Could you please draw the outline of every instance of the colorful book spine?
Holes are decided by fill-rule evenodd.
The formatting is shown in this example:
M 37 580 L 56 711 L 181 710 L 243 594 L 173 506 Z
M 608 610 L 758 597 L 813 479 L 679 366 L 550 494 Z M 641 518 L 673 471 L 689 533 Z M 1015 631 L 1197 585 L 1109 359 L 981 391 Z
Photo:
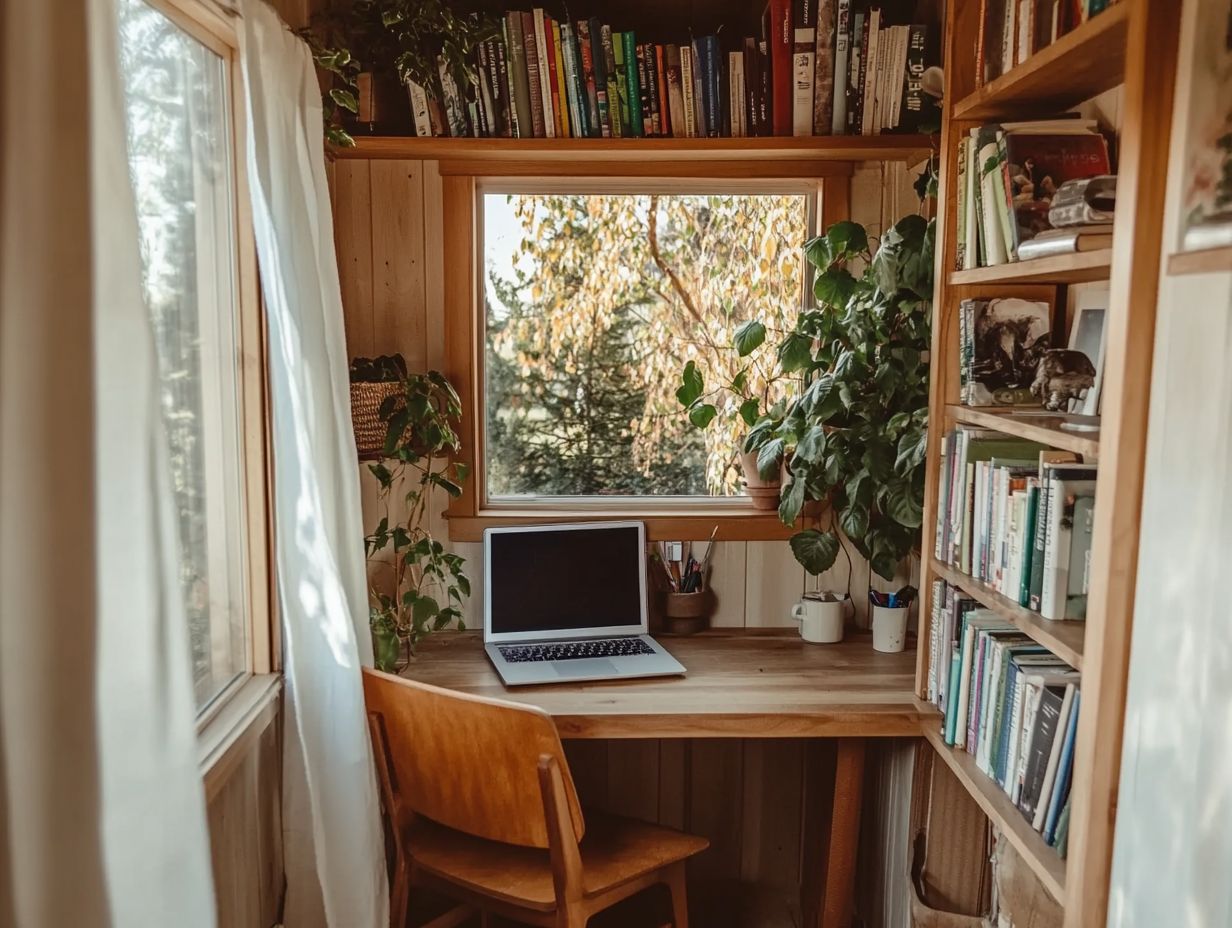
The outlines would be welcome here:
M 813 117 L 812 134 L 821 136 L 832 133 L 837 46 L 836 40 L 837 20 L 837 0 L 819 0 L 816 12 L 813 101 Z
M 625 78 L 629 109 L 630 135 L 640 137 L 645 135 L 641 102 L 636 35 L 631 31 L 622 32 L 625 67 Z
M 767 37 L 772 77 L 772 120 L 773 134 L 777 136 L 789 136 L 793 134 L 793 62 L 794 32 L 791 0 L 770 0 L 769 6 L 770 20 L 770 29 Z
M 681 49 L 676 45 L 667 45 L 664 52 L 666 81 L 668 93 L 669 128 L 672 136 L 682 138 L 687 137 L 687 128 L 685 119 L 682 74 Z
M 694 73 L 693 52 L 691 46 L 682 46 L 679 50 L 681 65 L 680 76 L 683 108 L 684 136 L 690 138 L 697 137 L 697 128 L 695 118 L 696 109 L 694 97 Z
M 814 98 L 817 30 L 816 26 L 817 0 L 794 0 L 793 9 L 792 94 L 792 134 L 796 136 L 808 136 L 814 133 Z
M 572 24 L 564 23 L 561 27 L 562 55 L 564 65 L 567 103 L 571 127 L 571 136 L 582 137 L 586 136 L 584 116 L 585 108 L 579 95 L 578 62 Z
M 593 56 L 593 44 L 591 40 L 590 25 L 586 19 L 577 22 L 577 42 L 580 54 L 581 70 L 586 108 L 588 136 L 599 137 L 601 133 L 599 120 L 597 90 Z
M 615 77 L 617 89 L 617 98 L 619 102 L 619 115 L 621 126 L 621 136 L 632 136 L 630 113 L 627 72 L 624 44 L 624 34 L 620 32 L 613 32 L 612 36 L 613 54 L 615 65 Z
M 535 8 L 532 13 L 535 37 L 536 57 L 539 67 L 540 100 L 543 113 L 545 136 L 551 138 L 556 136 L 557 124 L 552 96 L 551 63 L 549 51 L 550 19 L 546 19 L 543 8 Z
M 745 90 L 744 85 L 743 53 L 738 51 L 728 52 L 728 88 L 730 131 L 730 137 L 745 137 L 747 133 L 745 124 L 744 113 Z
M 423 86 L 413 81 L 407 81 L 407 87 L 411 106 L 413 122 L 417 137 L 426 137 L 431 135 L 431 123 L 429 113 L 427 94 Z
M 659 134 L 658 120 L 656 119 L 650 91 L 650 77 L 647 65 L 646 50 L 645 44 L 637 44 L 635 51 L 637 66 L 637 76 L 638 96 L 643 120 L 644 132 L 645 136 L 655 136 Z
M 851 40 L 851 0 L 837 0 L 835 19 L 835 30 L 834 75 L 831 87 L 831 109 L 832 117 L 830 130 L 833 135 L 845 134 L 847 130 L 847 83 L 850 64 Z
M 707 35 L 701 40 L 706 49 L 706 59 L 709 65 L 706 75 L 707 87 L 706 85 L 705 101 L 707 108 L 707 134 L 711 137 L 722 136 L 723 110 L 722 102 L 723 90 L 722 59 L 717 35 Z
M 620 97 L 619 86 L 621 73 L 618 68 L 613 41 L 613 34 L 609 25 L 603 25 L 600 32 L 603 55 L 606 91 L 605 96 L 605 103 L 607 111 L 606 125 L 606 133 L 612 137 L 619 137 L 623 136 L 622 115 L 623 102 Z
M 552 42 L 550 72 L 553 83 L 553 102 L 557 123 L 557 129 L 559 137 L 568 137 L 572 136 L 569 112 L 565 69 L 561 38 L 561 25 L 557 20 L 551 20 Z
M 864 66 L 867 55 L 868 28 L 867 15 L 863 12 L 856 12 L 854 16 L 847 93 L 848 127 L 847 134 L 858 135 L 862 133 L 863 80 L 865 70 Z
M 535 30 L 535 20 L 533 14 L 529 12 L 520 13 L 524 46 L 524 53 L 528 80 L 531 123 L 534 138 L 542 138 L 546 136 L 545 114 L 543 107 L 541 73 Z

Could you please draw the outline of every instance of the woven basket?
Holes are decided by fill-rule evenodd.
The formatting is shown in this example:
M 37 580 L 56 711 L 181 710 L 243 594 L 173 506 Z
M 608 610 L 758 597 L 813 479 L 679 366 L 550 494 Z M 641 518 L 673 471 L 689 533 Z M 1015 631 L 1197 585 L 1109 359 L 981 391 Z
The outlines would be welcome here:
M 397 382 L 351 382 L 350 387 L 352 423 L 358 454 L 361 459 L 374 459 L 382 456 L 388 426 L 380 417 L 379 410 L 384 400 L 389 396 L 400 392 L 401 384 Z

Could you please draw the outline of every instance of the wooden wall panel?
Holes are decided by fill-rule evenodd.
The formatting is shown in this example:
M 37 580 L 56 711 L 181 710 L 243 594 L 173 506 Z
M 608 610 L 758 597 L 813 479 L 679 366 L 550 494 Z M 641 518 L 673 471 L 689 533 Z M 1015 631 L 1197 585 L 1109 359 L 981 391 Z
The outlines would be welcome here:
M 379 160 L 370 162 L 372 202 L 381 206 L 371 211 L 373 346 L 382 354 L 401 353 L 411 371 L 425 370 L 427 362 L 425 299 L 424 200 L 422 161 Z
M 369 162 L 360 160 L 341 160 L 333 163 L 335 240 L 344 313 L 344 323 L 349 357 L 370 356 L 374 353 L 375 337 L 373 325 L 372 210 Z

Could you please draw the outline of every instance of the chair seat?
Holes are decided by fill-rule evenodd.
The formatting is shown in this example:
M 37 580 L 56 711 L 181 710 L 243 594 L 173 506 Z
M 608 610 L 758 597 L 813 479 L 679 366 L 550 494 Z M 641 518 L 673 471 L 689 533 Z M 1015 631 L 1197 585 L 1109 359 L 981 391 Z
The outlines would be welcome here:
M 494 899 L 539 911 L 551 911 L 557 908 L 549 852 L 475 838 L 418 816 L 410 827 L 407 844 L 413 865 L 439 878 Z M 587 897 L 600 894 L 667 865 L 687 858 L 709 847 L 706 839 L 644 822 L 587 811 L 586 834 L 579 847 L 584 873 L 583 887 Z

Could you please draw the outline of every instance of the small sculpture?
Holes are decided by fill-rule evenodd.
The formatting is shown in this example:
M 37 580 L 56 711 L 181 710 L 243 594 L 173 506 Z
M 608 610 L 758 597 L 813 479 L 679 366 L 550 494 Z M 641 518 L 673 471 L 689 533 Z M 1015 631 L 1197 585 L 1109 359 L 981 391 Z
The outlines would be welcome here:
M 1043 353 L 1030 391 L 1049 411 L 1067 412 L 1070 399 L 1081 399 L 1087 390 L 1094 386 L 1096 372 L 1094 366 L 1088 357 L 1082 352 L 1068 349 L 1052 349 Z

